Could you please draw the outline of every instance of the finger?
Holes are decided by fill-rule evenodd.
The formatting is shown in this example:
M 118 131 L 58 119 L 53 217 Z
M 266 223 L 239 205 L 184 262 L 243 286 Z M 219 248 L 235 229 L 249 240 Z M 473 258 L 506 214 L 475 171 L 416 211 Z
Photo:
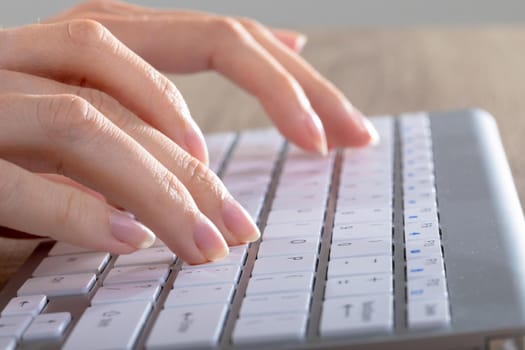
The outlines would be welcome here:
M 219 229 L 228 243 L 232 245 L 253 241 L 260 237 L 257 228 L 250 217 L 232 197 L 219 179 L 211 172 L 207 170 L 201 173 L 195 171 L 187 172 L 184 167 L 179 167 L 178 165 L 187 163 L 186 157 L 171 140 L 154 128 L 144 122 L 108 95 L 93 89 L 72 86 L 50 80 L 16 72 L 0 72 L 0 80 L 4 82 L 0 88 L 0 95 L 4 89 L 23 94 L 38 94 L 44 91 L 53 94 L 75 94 L 86 100 L 111 121 L 139 143 L 177 177 L 190 192 L 198 207 Z M 73 181 L 63 177 L 58 178 L 63 180 Z
M 0 68 L 50 77 L 79 85 L 93 86 L 111 95 L 146 121 L 160 130 L 191 154 L 207 163 L 207 151 L 202 134 L 192 118 L 185 102 L 180 93 L 170 81 L 121 43 L 106 29 L 99 23 L 88 20 L 75 20 L 61 23 L 29 26 L 0 31 Z M 26 49 L 31 44 L 31 51 Z
M 53 182 L 62 184 L 70 186 L 88 194 L 96 198 L 101 201 L 106 202 L 105 197 L 101 194 L 67 177 L 57 174 L 46 173 L 42 173 L 37 175 L 39 175 Z
M 0 131 L 0 157 L 36 171 L 61 173 L 103 194 L 111 201 L 120 205 L 137 216 L 138 220 L 150 228 L 182 259 L 191 263 L 200 263 L 217 259 L 225 255 L 228 249 L 222 235 L 206 216 L 200 212 L 189 193 L 179 180 L 134 140 L 103 116 L 85 100 L 73 95 L 36 96 L 16 95 L 0 95 L 0 120 L 2 127 Z M 178 165 L 197 174 L 206 167 L 192 156 L 186 156 L 186 162 Z
M 32 173 L 15 165 L 0 159 L 0 170 L 3 175 L 0 181 L 0 223 L 11 230 L 5 230 L 5 234 L 13 234 L 14 230 L 24 233 L 29 233 L 47 237 L 98 250 L 106 250 L 113 253 L 122 254 L 129 253 L 145 246 L 151 245 L 155 239 L 153 233 L 143 225 L 111 208 L 105 203 L 86 193 L 75 188 L 54 182 Z M 32 220 L 26 220 L 29 215 Z
M 112 28 L 116 36 L 126 38 L 128 44 L 156 66 L 163 70 L 178 72 L 190 72 L 211 69 L 215 69 L 229 78 L 258 98 L 261 104 L 283 134 L 301 147 L 311 151 L 326 153 L 326 140 L 322 124 L 297 81 L 270 55 L 263 49 L 239 23 L 232 19 L 212 16 L 191 16 L 174 19 L 166 16 L 147 16 L 141 20 L 137 17 L 131 20 L 112 15 L 98 15 L 97 20 Z M 150 40 L 151 36 L 158 39 Z M 185 51 L 186 55 L 179 54 Z
M 272 32 L 258 23 L 248 19 L 242 19 L 241 23 L 260 44 L 280 62 L 299 82 L 313 106 L 323 121 L 329 143 L 335 146 L 358 146 L 378 141 L 378 134 L 371 124 L 357 109 L 353 107 L 343 94 L 332 84 L 311 67 L 308 63 L 276 39 Z
M 307 38 L 304 34 L 297 32 L 289 30 L 283 29 L 271 29 L 271 31 L 276 38 L 277 39 L 289 48 L 298 53 L 302 51 L 307 42 Z

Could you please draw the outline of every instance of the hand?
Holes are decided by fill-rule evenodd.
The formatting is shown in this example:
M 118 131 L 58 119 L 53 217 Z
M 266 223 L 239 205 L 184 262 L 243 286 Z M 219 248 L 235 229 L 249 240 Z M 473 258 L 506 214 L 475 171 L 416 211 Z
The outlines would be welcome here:
M 214 68 L 223 73 L 257 96 L 283 134 L 304 148 L 324 153 L 328 147 L 365 144 L 374 138 L 374 132 L 366 121 L 335 88 L 296 55 L 295 50 L 300 49 L 300 37 L 291 32 L 269 30 L 254 22 L 186 12 L 161 12 L 110 1 L 98 1 L 81 5 L 45 24 L 0 31 L 0 172 L 0 225 L 118 254 L 127 253 L 151 244 L 154 237 L 149 227 L 181 258 L 193 264 L 217 259 L 227 253 L 227 246 L 255 240 L 259 234 L 252 221 L 215 176 L 199 161 L 207 162 L 207 151 L 200 131 L 193 121 L 182 97 L 173 84 L 137 55 L 134 51 L 161 69 L 177 72 L 186 72 Z M 116 207 L 135 213 L 137 221 Z M 57 173 L 67 176 L 43 175 L 39 173 Z M 113 33 L 123 40 L 130 48 L 117 39 Z
M 221 73 L 258 98 L 263 107 L 285 137 L 307 150 L 325 153 L 327 148 L 365 145 L 378 137 L 374 129 L 358 110 L 354 108 L 341 92 L 325 79 L 297 54 L 304 43 L 304 37 L 292 32 L 272 30 L 250 19 L 225 17 L 204 13 L 184 11 L 170 11 L 150 9 L 115 1 L 89 1 L 51 19 L 55 21 L 76 18 L 89 18 L 103 24 L 118 38 L 131 49 L 159 70 L 176 73 L 187 73 L 212 69 Z

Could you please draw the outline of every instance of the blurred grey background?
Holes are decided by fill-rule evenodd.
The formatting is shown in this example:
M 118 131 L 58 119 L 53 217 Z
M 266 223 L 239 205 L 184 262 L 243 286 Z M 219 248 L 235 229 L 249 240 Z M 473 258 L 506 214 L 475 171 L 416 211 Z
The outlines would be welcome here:
M 221 1 L 217 0 L 136 0 L 131 2 L 143 5 L 167 8 L 187 8 L 233 15 L 249 16 L 270 25 L 294 28 L 333 28 L 356 27 L 362 28 L 377 27 L 406 27 L 426 25 L 430 26 L 449 25 L 453 26 L 506 24 L 511 25 L 525 23 L 525 0 L 439 0 L 435 1 L 423 0 L 268 0 Z M 0 0 L 0 25 L 5 27 L 37 22 L 41 18 L 45 18 L 61 10 L 80 2 L 73 0 L 51 0 L 47 1 L 37 0 Z

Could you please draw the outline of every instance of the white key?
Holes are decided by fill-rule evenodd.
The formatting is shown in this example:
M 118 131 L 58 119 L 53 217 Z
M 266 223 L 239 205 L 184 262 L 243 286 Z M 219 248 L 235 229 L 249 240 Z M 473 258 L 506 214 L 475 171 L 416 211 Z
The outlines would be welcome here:
M 278 210 L 274 210 L 270 211 L 267 222 L 269 224 L 276 224 L 296 222 L 313 221 L 317 222 L 321 222 L 324 220 L 325 206 L 318 206 L 311 208 L 292 209 Z
M 439 229 L 437 222 L 412 222 L 406 224 L 404 229 L 405 239 L 406 242 L 417 240 L 438 239 L 440 238 Z
M 280 274 L 256 276 L 250 278 L 246 292 L 246 296 L 262 294 L 287 292 L 302 291 L 311 291 L 314 279 L 313 272 L 298 272 L 296 273 Z
M 336 209 L 334 224 L 337 225 L 345 223 L 351 224 L 364 223 L 387 223 L 392 222 L 392 209 L 388 207 L 369 208 L 353 209 L 347 209 L 338 207 L 337 211 Z
M 446 281 L 444 276 L 433 276 L 431 277 L 409 280 L 407 287 L 407 292 L 409 303 L 413 301 L 422 300 L 436 300 L 445 299 L 447 295 Z
M 310 253 L 308 254 L 299 254 L 287 256 L 269 257 L 258 258 L 255 262 L 255 265 L 252 272 L 252 276 L 255 276 L 267 274 L 271 274 L 295 272 L 311 272 L 315 271 L 317 257 L 317 253 Z
M 350 240 L 334 242 L 331 244 L 330 259 L 346 257 L 377 255 L 387 255 L 392 256 L 392 243 L 391 238 L 372 238 L 374 239 Z
M 310 292 L 293 292 L 295 293 L 271 294 L 247 296 L 243 299 L 242 306 L 240 312 L 240 317 L 253 316 L 259 316 L 264 314 L 283 313 L 304 313 L 308 312 L 310 304 Z
M 134 265 L 162 264 L 172 264 L 175 260 L 176 256 L 169 248 L 165 247 L 156 247 L 154 248 L 140 249 L 133 253 L 124 255 L 120 255 L 117 259 L 114 266 L 116 267 Z
M 160 292 L 161 286 L 159 282 L 140 282 L 136 283 L 107 285 L 99 288 L 91 301 L 91 305 L 97 305 L 102 304 L 141 301 L 147 301 L 154 302 Z
M 174 288 L 201 285 L 213 284 L 236 283 L 240 273 L 240 267 L 233 265 L 222 266 L 205 268 L 186 269 L 179 271 L 179 272 L 174 283 Z
M 45 257 L 33 273 L 33 276 L 44 276 L 57 275 L 81 273 L 86 273 L 88 272 L 96 274 L 100 273 L 109 260 L 110 256 L 108 253 L 85 253 L 81 254 L 76 254 Z
M 96 275 L 89 273 L 84 273 L 82 274 L 60 275 L 54 276 L 36 277 L 27 279 L 19 289 L 17 293 L 18 296 L 23 296 L 41 294 L 49 296 L 47 297 L 55 296 L 74 295 L 87 294 L 94 284 L 96 280 Z
M 383 238 L 392 237 L 392 222 L 387 222 L 385 223 L 372 223 L 350 224 L 343 224 L 335 225 L 333 229 L 332 237 L 332 241 L 335 242 L 348 239 L 361 238 L 370 238 L 379 237 Z
M 392 256 L 367 256 L 365 257 L 357 257 L 334 259 L 329 262 L 328 269 L 328 277 L 329 279 L 333 277 L 354 275 L 363 274 L 390 273 L 392 272 Z
M 19 316 L 14 316 L 0 317 L 0 337 L 14 337 L 18 339 L 22 336 L 22 334 L 31 322 L 32 317 L 28 315 L 21 315 Z
M 337 297 L 363 295 L 392 293 L 393 291 L 392 274 L 375 274 L 373 275 L 351 276 L 343 277 L 339 277 L 328 279 L 326 283 L 325 295 L 325 299 Z
M 261 242 L 257 255 L 259 258 L 271 256 L 288 255 L 292 255 L 304 253 L 312 253 L 317 254 L 319 246 L 319 237 L 303 237 L 299 238 L 283 239 L 265 241 Z
M 23 340 L 50 339 L 61 337 L 71 320 L 71 314 L 68 312 L 61 312 L 57 313 L 51 313 L 41 314 L 35 317 L 23 335 Z
M 202 264 L 194 265 L 190 265 L 184 262 L 181 269 L 193 269 L 202 268 L 215 267 L 227 265 L 232 265 L 243 266 L 245 258 L 247 253 L 248 245 L 246 244 L 244 245 L 234 246 L 229 248 L 229 254 L 224 258 L 220 260 Z
M 407 242 L 405 250 L 406 254 L 406 259 L 409 260 L 441 255 L 442 253 L 440 240 L 436 239 L 432 239 L 428 240 L 423 240 L 411 241 Z
M 5 350 L 14 350 L 16 346 L 16 341 L 18 340 L 14 337 L 9 336 L 7 337 L 0 337 L 0 349 Z
M 72 254 L 85 253 L 90 253 L 95 251 L 92 249 L 81 247 L 76 246 L 68 243 L 62 242 L 56 242 L 47 255 L 51 256 L 64 255 Z
M 322 227 L 322 222 L 308 221 L 302 222 L 294 222 L 279 224 L 271 224 L 266 226 L 263 232 L 262 237 L 263 241 L 276 239 L 280 239 L 292 237 L 319 237 L 321 233 Z
M 411 208 L 404 213 L 404 220 L 405 224 L 411 222 L 425 222 L 429 221 L 433 222 L 437 221 L 437 211 L 436 206 L 430 205 L 432 206 L 425 206 L 417 208 Z
M 233 334 L 233 344 L 240 345 L 256 344 L 272 342 L 278 343 L 297 342 L 301 341 L 305 336 L 307 315 L 303 313 L 295 313 L 293 314 L 275 314 L 260 316 L 247 317 L 238 319 Z
M 12 298 L 6 306 L 1 313 L 2 317 L 6 316 L 27 315 L 34 316 L 41 312 L 47 302 L 47 297 L 44 295 L 29 295 L 31 296 L 17 297 Z
M 137 338 L 151 310 L 151 306 L 149 302 L 136 302 L 130 303 L 99 305 L 87 308 L 84 312 L 64 345 L 64 349 L 78 350 L 85 349 L 131 349 L 134 345 Z
M 131 266 L 115 268 L 111 269 L 103 282 L 103 285 L 109 285 L 121 283 L 147 282 L 150 281 L 152 282 L 157 281 L 163 285 L 169 274 L 169 265 L 147 265 L 145 266 Z
M 337 298 L 324 301 L 321 319 L 320 332 L 322 337 L 328 337 L 342 335 L 357 334 L 386 333 L 392 331 L 393 327 L 393 298 L 391 294 L 378 295 L 359 297 Z
M 203 348 L 215 347 L 218 343 L 227 309 L 227 304 L 210 304 L 199 306 L 196 305 L 177 308 L 169 308 L 161 311 L 146 342 L 146 349 L 174 349 Z
M 450 315 L 448 302 L 445 298 L 440 300 L 410 302 L 408 305 L 408 322 L 409 328 L 414 329 L 441 328 L 450 325 Z
M 164 305 L 165 308 L 176 307 L 191 305 L 214 304 L 214 303 L 227 304 L 229 303 L 235 289 L 234 284 L 215 284 L 211 285 L 204 285 L 189 287 L 181 287 L 171 290 L 168 295 Z
M 347 195 L 339 196 L 337 203 L 338 207 L 345 208 L 366 208 L 382 206 L 392 206 L 392 194 L 388 192 L 387 193 L 383 192 L 383 193 L 356 194 Z
M 407 261 L 407 269 L 406 271 L 408 280 L 415 278 L 429 276 L 435 276 L 444 275 L 444 264 L 441 255 L 435 255 L 437 256 L 428 257 L 421 259 L 415 259 Z
M 306 208 L 314 207 L 321 203 L 326 203 L 328 197 L 327 193 L 321 192 L 308 192 L 302 191 L 296 195 L 292 196 L 284 196 L 276 197 L 272 203 L 272 210 L 288 210 L 301 207 Z

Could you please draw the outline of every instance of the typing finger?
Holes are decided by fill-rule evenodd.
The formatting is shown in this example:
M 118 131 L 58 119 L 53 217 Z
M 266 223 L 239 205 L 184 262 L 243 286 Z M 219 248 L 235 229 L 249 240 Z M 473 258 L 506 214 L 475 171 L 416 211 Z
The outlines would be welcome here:
M 180 181 L 137 142 L 102 115 L 84 99 L 73 95 L 45 95 L 39 96 L 14 94 L 0 96 L 0 120 L 2 127 L 0 131 L 0 157 L 32 171 L 61 173 L 105 195 L 108 199 L 135 214 L 138 219 L 154 231 L 179 257 L 190 263 L 200 263 L 220 258 L 227 253 L 228 248 L 220 232 L 206 216 L 199 210 L 190 194 Z M 208 170 L 201 162 L 179 149 L 184 156 L 180 156 L 178 166 L 198 176 Z M 89 235 L 80 242 L 85 245 L 95 239 Z M 104 224 L 109 222 L 109 212 L 105 213 Z M 88 212 L 79 220 L 90 220 Z M 105 233 L 113 232 L 106 228 Z
M 0 30 L 0 69 L 14 70 L 49 77 L 84 86 L 93 86 L 111 95 L 147 122 L 160 130 L 191 154 L 201 160 L 207 163 L 207 152 L 202 134 L 194 122 L 180 93 L 170 81 L 121 43 L 105 28 L 99 23 L 88 20 L 75 20 L 53 24 L 36 25 L 4 30 Z M 32 50 L 26 50 L 29 44 Z
M 233 245 L 258 239 L 258 230 L 249 216 L 231 196 L 219 179 L 210 171 L 199 172 L 195 170 L 190 171 L 178 165 L 186 163 L 188 157 L 176 144 L 163 134 L 140 119 L 110 96 L 98 90 L 68 85 L 47 79 L 33 76 L 18 72 L 0 71 L 0 80 L 4 82 L 0 88 L 0 93 L 10 91 L 14 93 L 33 94 L 72 94 L 80 96 L 92 105 L 114 124 L 134 139 L 178 178 L 189 191 L 199 208 L 219 229 L 229 244 Z M 54 175 L 47 175 L 66 183 L 71 184 L 72 180 Z M 73 186 L 83 186 L 79 189 L 91 190 L 82 185 L 73 182 Z

